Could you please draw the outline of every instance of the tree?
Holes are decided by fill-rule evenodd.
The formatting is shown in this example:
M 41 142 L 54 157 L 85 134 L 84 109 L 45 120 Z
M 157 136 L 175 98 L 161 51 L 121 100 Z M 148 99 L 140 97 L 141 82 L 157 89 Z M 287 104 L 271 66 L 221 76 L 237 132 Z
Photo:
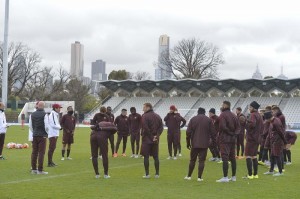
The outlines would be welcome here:
M 191 39 L 184 39 L 178 42 L 178 44 L 171 49 L 170 52 L 163 52 L 159 60 L 158 67 L 161 69 L 172 73 L 176 79 L 187 78 L 199 79 L 206 78 L 215 78 L 218 76 L 217 69 L 218 66 L 225 63 L 223 57 L 223 56 L 218 47 L 210 43 L 193 38 Z
M 108 77 L 109 80 L 125 80 L 130 79 L 132 78 L 132 74 L 131 73 L 126 71 L 127 70 L 121 70 L 115 71 L 117 70 L 113 70 L 113 72 L 112 70 Z
M 137 71 L 137 72 L 133 74 L 133 79 L 138 80 L 147 80 L 151 79 L 151 76 L 149 72 L 141 71 Z
M 38 73 L 41 71 L 40 64 L 42 60 L 39 54 L 31 49 L 27 46 L 21 43 L 10 43 L 8 50 L 8 95 L 12 94 L 18 96 L 22 92 L 25 87 L 26 83 Z M 1 44 L 0 49 L 0 67 L 1 65 L 0 72 L 2 78 L 3 58 L 3 49 Z
M 89 86 L 87 86 L 82 84 L 82 81 L 81 81 L 77 79 L 71 79 L 66 85 L 66 91 L 65 89 L 66 95 L 66 100 L 75 101 L 76 108 L 79 113 L 84 113 L 84 107 L 87 102 L 88 104 L 88 96 L 90 95 L 89 92 L 91 88 L 90 84 Z
M 26 85 L 22 93 L 22 96 L 23 98 L 27 98 L 29 100 L 37 100 L 35 99 L 42 100 L 49 100 L 49 96 L 50 96 L 52 92 L 53 79 L 54 75 L 52 71 L 52 68 L 48 67 L 43 67 L 40 72 L 34 74 L 36 75 L 32 76 L 26 84 Z
M 112 96 L 113 94 L 113 92 L 105 87 L 103 87 L 99 89 L 98 95 L 101 101 L 105 99 L 109 96 Z

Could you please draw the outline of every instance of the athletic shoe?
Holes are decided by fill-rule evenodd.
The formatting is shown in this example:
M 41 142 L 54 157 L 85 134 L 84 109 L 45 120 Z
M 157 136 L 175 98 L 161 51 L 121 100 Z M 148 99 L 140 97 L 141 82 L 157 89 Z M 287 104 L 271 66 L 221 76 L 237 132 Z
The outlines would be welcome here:
M 254 179 L 254 176 L 252 174 L 251 176 L 247 175 L 248 176 L 243 177 L 243 179 L 250 179 L 250 180 Z
M 133 154 L 129 157 L 131 158 L 135 158 L 135 154 Z
M 139 155 L 135 155 L 134 159 L 135 157 L 136 159 L 139 158 Z
M 224 161 L 220 160 L 216 163 L 220 164 L 223 163 L 223 162 Z
M 92 160 L 92 157 L 90 157 L 90 160 Z
M 63 161 L 66 159 L 63 157 L 60 159 Z M 92 158 L 91 156 L 90 160 Z
M 5 160 L 7 159 L 2 156 L 0 156 L 0 160 Z
M 264 166 L 266 164 L 264 162 L 260 161 L 258 161 L 258 164 Z
M 37 174 L 37 170 L 31 170 L 31 174 Z
M 243 156 L 239 156 L 239 159 L 244 159 L 246 157 Z
M 265 175 L 273 175 L 275 173 L 272 171 L 268 171 L 263 174 Z
M 265 160 L 267 161 L 264 162 L 265 166 L 270 166 L 271 162 L 270 164 L 270 161 Z
M 254 175 L 253 177 L 254 179 L 258 179 L 260 177 L 258 175 Z
M 182 157 L 182 154 L 180 152 L 178 156 L 181 157 Z
M 145 179 L 150 179 L 150 175 L 146 175 L 141 178 Z
M 100 175 L 96 175 L 95 178 L 98 179 L 100 178 Z
M 246 177 L 251 180 L 255 178 L 254 177 L 252 174 L 251 176 L 247 175 Z
M 284 175 L 283 173 L 278 173 L 280 172 L 273 174 L 274 177 L 278 177 Z
M 217 182 L 224 183 L 228 183 L 229 181 L 228 177 L 224 177 L 218 180 L 215 181 Z
M 199 178 L 198 177 L 197 181 L 200 182 L 205 181 L 203 179 Z
M 126 157 L 126 154 L 124 153 L 123 152 L 122 157 Z
M 211 161 L 216 161 L 218 159 L 213 157 L 212 157 L 208 160 Z
M 37 171 L 37 174 L 40 175 L 47 175 L 48 173 L 49 172 L 41 171 Z
M 169 160 L 173 158 L 170 156 L 166 159 Z
M 175 156 L 174 155 L 173 160 L 177 160 L 177 157 Z
M 155 179 L 158 179 L 160 176 L 156 174 L 155 177 Z
M 293 163 L 290 162 L 286 162 L 286 165 L 291 165 Z
M 236 159 L 239 159 L 239 156 L 235 156 Z
M 232 176 L 229 180 L 229 181 L 236 182 L 236 176 Z
M 99 158 L 97 159 L 102 159 L 102 155 L 101 155 L 97 157 Z
M 72 160 L 72 158 L 68 157 L 67 156 L 67 160 Z
M 191 177 L 186 176 L 184 179 L 185 180 L 191 180 Z
M 109 175 L 104 175 L 104 179 L 108 179 L 111 178 Z
M 48 163 L 48 167 L 55 167 L 52 163 Z
M 119 154 L 115 153 L 113 155 L 114 158 L 118 157 L 118 155 Z

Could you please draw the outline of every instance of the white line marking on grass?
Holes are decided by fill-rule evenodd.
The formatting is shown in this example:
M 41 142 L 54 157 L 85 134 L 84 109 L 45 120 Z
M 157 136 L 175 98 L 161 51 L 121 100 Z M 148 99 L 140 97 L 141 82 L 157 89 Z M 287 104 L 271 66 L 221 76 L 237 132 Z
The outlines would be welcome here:
M 86 170 L 88 171 L 76 172 L 78 173 L 64 174 L 56 175 L 44 177 L 38 178 L 27 179 L 14 181 L 0 183 L 0 185 L 15 184 L 26 182 L 37 181 L 42 180 L 55 178 L 62 177 L 70 176 L 75 175 L 86 173 L 88 173 L 94 170 Z M 129 167 L 136 166 L 143 164 L 144 163 L 136 163 L 134 164 L 133 164 L 121 166 L 110 167 L 109 169 L 116 169 L 125 168 Z M 36 176 L 38 174 L 29 174 L 32 175 Z

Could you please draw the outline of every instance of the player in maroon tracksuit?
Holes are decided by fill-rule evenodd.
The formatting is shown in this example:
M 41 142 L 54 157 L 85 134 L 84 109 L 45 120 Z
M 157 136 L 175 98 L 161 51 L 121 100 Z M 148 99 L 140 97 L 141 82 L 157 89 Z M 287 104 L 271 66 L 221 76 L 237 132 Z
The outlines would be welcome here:
M 246 139 L 246 143 L 245 152 L 248 175 L 244 178 L 253 179 L 257 179 L 258 177 L 258 165 L 257 154 L 259 145 L 259 141 L 260 137 L 263 132 L 263 121 L 262 117 L 259 113 L 258 110 L 260 106 L 256 101 L 254 101 L 250 103 L 249 107 L 250 115 L 248 119 L 247 120 L 247 124 L 246 128 L 247 130 Z
M 239 124 L 238 119 L 235 114 L 231 112 L 230 108 L 231 104 L 229 101 L 224 101 L 222 107 L 222 112 L 220 116 L 219 117 L 219 136 L 220 150 L 223 163 L 223 178 L 220 179 L 215 182 L 223 182 L 236 181 L 236 160 L 235 155 L 236 137 L 240 132 L 240 128 Z M 232 174 L 232 178 L 230 180 L 228 177 L 228 161 L 231 161 Z
M 279 176 L 283 175 L 282 161 L 281 159 L 283 147 L 287 144 L 284 135 L 284 128 L 279 118 L 273 116 L 271 112 L 266 112 L 264 113 L 264 117 L 270 124 L 269 133 L 267 137 L 266 144 L 270 146 L 271 150 L 271 159 L 270 157 L 271 162 L 271 166 L 269 171 L 263 174 L 268 175 Z M 274 167 L 275 163 L 277 164 L 279 172 L 275 174 L 274 173 Z
M 92 154 L 92 162 L 96 176 L 96 178 L 100 178 L 98 167 L 98 150 L 100 147 L 102 154 L 102 159 L 104 171 L 104 178 L 107 179 L 111 177 L 108 174 L 108 138 L 110 134 L 114 134 L 117 130 L 116 126 L 113 123 L 109 122 L 101 122 L 91 126 L 92 131 L 93 130 L 90 137 L 90 142 Z
M 127 110 L 122 108 L 121 115 L 117 116 L 114 123 L 117 126 L 118 130 L 117 135 L 118 133 L 118 138 L 117 140 L 115 152 L 114 157 L 116 157 L 118 156 L 118 152 L 119 146 L 122 140 L 123 140 L 123 147 L 122 156 L 125 157 L 126 157 L 126 153 L 125 155 L 126 150 L 127 140 L 129 135 L 129 127 L 128 123 Z
M 281 122 L 284 129 L 284 133 L 285 133 L 286 127 L 286 122 L 285 117 L 282 112 L 280 108 L 278 106 L 274 105 L 273 107 L 272 105 L 272 114 L 273 116 L 278 118 L 278 120 L 279 118 Z M 282 161 L 282 167 L 284 171 L 284 156 L 286 156 L 286 148 L 284 147 L 282 151 L 281 159 Z
M 151 103 L 145 103 L 143 107 L 144 114 L 142 116 L 142 146 L 141 153 L 144 157 L 145 176 L 143 176 L 144 179 L 148 179 L 150 178 L 149 171 L 149 156 L 153 156 L 156 173 L 155 178 L 159 178 L 159 138 L 161 134 L 163 131 L 163 125 L 161 117 L 158 114 L 154 113 Z
M 166 115 L 164 119 L 165 123 L 168 128 L 167 138 L 168 142 L 168 147 L 169 155 L 168 159 L 171 159 L 172 157 L 172 146 L 174 151 L 174 155 L 173 159 L 176 160 L 177 158 L 177 151 L 178 147 L 179 139 L 180 128 L 184 127 L 185 123 L 186 125 L 186 121 L 180 114 L 176 113 L 175 112 L 176 108 L 173 104 L 171 107 L 170 105 L 170 112 Z
M 263 132 L 260 137 L 260 148 L 259 155 L 258 164 L 263 165 L 265 165 L 265 163 L 268 159 L 268 150 L 265 146 L 267 135 L 268 137 L 270 122 L 266 121 L 263 115 L 263 131 Z M 264 115 L 264 112 L 266 112 L 264 109 L 263 113 Z
M 242 158 L 243 158 L 244 154 L 244 150 L 245 146 L 244 147 L 245 132 L 246 122 L 246 118 L 244 114 L 243 115 L 241 107 L 237 107 L 236 110 L 236 115 L 237 115 L 240 126 L 240 130 L 241 130 L 238 136 L 237 137 L 237 157 Z M 239 156 L 240 152 L 241 150 L 241 157 Z
M 179 125 L 178 143 L 178 153 L 180 157 L 182 156 L 181 151 L 181 128 Z M 178 109 L 176 107 L 175 112 L 175 113 L 179 115 L 181 117 L 180 113 L 178 113 Z M 184 121 L 184 125 L 182 126 L 185 126 L 186 122 L 186 120 L 182 117 L 184 119 L 183 123 Z
M 114 138 L 114 134 L 109 134 L 109 137 L 108 138 L 110 143 L 112 155 L 113 156 L 115 149 Z M 114 119 L 115 119 L 113 112 L 112 114 L 112 109 L 109 105 L 107 108 L 107 110 L 106 114 L 108 115 L 109 119 L 110 122 L 114 123 Z
M 70 107 L 67 107 L 67 114 L 63 115 L 60 122 L 61 126 L 63 130 L 63 134 L 62 145 L 63 143 L 62 152 L 62 157 L 63 159 L 65 154 L 66 148 L 66 144 L 67 146 L 67 157 L 68 159 L 70 154 L 71 148 L 71 144 L 75 143 L 74 142 L 74 134 L 76 123 L 76 119 L 73 115 L 74 111 L 72 106 L 68 106 Z
M 108 122 L 110 121 L 108 115 L 106 114 L 107 110 L 106 107 L 102 106 L 101 108 L 100 106 L 100 112 L 94 115 L 93 119 L 91 121 L 91 125 L 95 125 L 103 121 Z M 99 147 L 99 155 L 100 159 L 102 155 L 101 153 L 101 149 Z
M 214 128 L 216 132 L 214 135 L 215 136 L 214 139 L 210 139 L 209 148 L 209 149 L 212 154 L 212 158 L 209 159 L 209 161 L 220 161 L 221 155 L 220 157 L 219 147 L 217 141 L 218 132 L 219 124 L 218 120 L 219 120 L 218 116 L 215 113 L 215 109 L 213 108 L 212 107 L 209 111 L 209 116 L 212 121 Z
M 129 130 L 129 132 L 131 136 L 131 140 L 132 158 L 138 158 L 140 143 L 140 137 L 142 122 L 142 117 L 140 114 L 136 113 L 136 109 L 135 107 L 131 107 L 130 110 L 131 113 L 128 118 Z M 136 151 L 135 148 L 135 143 L 136 145 Z
M 295 132 L 291 131 L 286 131 L 285 134 L 285 138 L 287 142 L 287 144 L 285 148 L 286 148 L 286 156 L 284 156 L 284 162 L 287 164 L 285 165 L 290 165 L 292 163 L 291 158 L 291 150 L 290 150 L 292 145 L 294 145 L 297 139 L 297 134 Z
M 215 135 L 216 133 L 212 120 L 206 116 L 205 115 L 205 109 L 203 108 L 199 108 L 198 111 L 198 115 L 192 118 L 189 123 L 188 126 L 186 133 L 187 149 L 191 150 L 190 155 L 190 159 L 188 175 L 183 179 L 187 180 L 191 180 L 191 176 L 193 172 L 197 158 L 198 157 L 199 158 L 198 173 L 198 180 L 196 180 L 200 182 L 203 181 L 202 176 L 205 165 L 205 161 L 207 154 L 207 150 L 210 144 L 210 139 L 214 143 L 216 143 L 215 139 L 216 137 Z

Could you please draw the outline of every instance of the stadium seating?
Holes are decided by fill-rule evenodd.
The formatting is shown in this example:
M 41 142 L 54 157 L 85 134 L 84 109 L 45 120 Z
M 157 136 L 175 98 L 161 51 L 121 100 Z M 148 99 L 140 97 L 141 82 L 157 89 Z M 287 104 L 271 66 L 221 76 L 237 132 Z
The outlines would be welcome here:
M 113 109 L 123 102 L 125 99 L 125 97 L 112 97 L 107 101 L 105 102 L 104 106 L 111 106 Z M 91 111 L 87 114 L 85 115 L 85 119 L 86 121 L 90 121 L 90 119 L 92 119 L 95 114 L 99 112 L 99 110 L 100 106 L 95 107 L 92 111 Z
M 155 108 L 156 113 L 160 115 L 163 119 L 169 111 L 169 107 L 172 105 L 175 105 L 182 116 L 185 117 L 186 115 L 193 106 L 197 101 L 200 98 L 196 97 L 172 97 L 168 98 L 163 98 L 161 103 L 160 106 L 156 107 Z
M 129 98 L 121 97 L 112 97 L 102 105 L 107 106 L 111 106 L 115 115 L 120 114 L 122 108 L 127 108 L 129 113 L 130 107 L 136 107 L 138 113 L 143 113 L 142 110 L 143 104 L 146 102 L 150 102 L 154 107 L 155 112 L 159 114 L 163 119 L 169 111 L 170 105 L 175 105 L 178 109 L 179 113 L 188 121 L 197 114 L 198 107 L 202 107 L 206 109 L 207 116 L 210 108 L 216 108 L 216 114 L 219 115 L 220 113 L 220 107 L 223 101 L 226 100 L 230 101 L 232 105 L 232 109 L 236 108 L 236 107 L 240 105 L 246 115 L 248 112 L 248 107 L 250 103 L 255 100 L 261 105 L 261 109 L 268 105 L 279 105 L 282 109 L 286 117 L 287 124 L 291 127 L 299 126 L 300 129 L 300 98 L 263 97 L 250 97 L 246 98 L 232 97 L 209 97 L 205 98 L 193 97 L 172 97 L 168 98 L 154 97 L 133 97 Z M 99 111 L 99 107 L 95 107 L 90 113 L 85 116 L 85 121 L 89 121 L 93 116 L 93 115 Z
M 296 98 L 289 98 L 288 102 L 283 110 L 283 114 L 285 115 L 286 119 L 287 125 L 296 128 L 296 125 L 299 129 L 300 119 L 300 98 L 298 97 L 294 97 Z
M 112 107 L 114 111 L 115 116 L 116 115 L 120 114 L 122 109 L 124 108 L 128 110 L 128 115 L 130 107 L 136 107 L 137 113 L 143 114 L 143 104 L 147 102 L 151 103 L 154 107 L 156 105 L 161 98 L 159 97 L 137 97 L 135 98 L 129 98 L 124 101 L 121 105 L 117 107 L 117 105 Z M 105 107 L 106 105 L 108 103 L 105 103 Z
M 269 105 L 280 105 L 280 103 L 282 99 L 281 97 L 249 97 L 247 98 L 246 98 L 244 102 L 241 106 L 242 109 L 244 113 L 247 113 L 247 110 L 246 110 L 251 102 L 253 101 L 257 101 L 260 105 L 260 109 L 261 107 L 262 109 Z

